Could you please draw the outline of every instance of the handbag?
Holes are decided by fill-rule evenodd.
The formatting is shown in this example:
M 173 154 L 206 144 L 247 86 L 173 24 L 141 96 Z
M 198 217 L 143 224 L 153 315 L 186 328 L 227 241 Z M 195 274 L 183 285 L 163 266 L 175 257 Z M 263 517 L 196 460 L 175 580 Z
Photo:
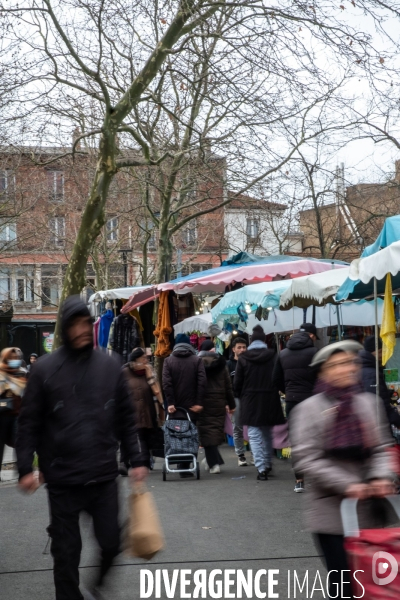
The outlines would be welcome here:
M 9 412 L 14 410 L 14 398 L 12 394 L 11 396 L 7 397 L 9 396 L 0 397 L 0 412 Z
M 125 547 L 126 552 L 132 556 L 149 560 L 154 557 L 156 553 L 163 549 L 164 545 L 164 538 L 156 506 L 152 495 L 146 488 L 145 484 L 136 484 L 135 489 L 131 494 L 129 500 L 129 517 Z
M 365 590 L 363 597 L 369 600 L 386 600 L 398 598 L 400 593 L 400 576 L 399 572 L 400 552 L 400 528 L 372 529 L 359 530 L 356 499 L 344 499 L 341 504 L 341 513 L 345 539 L 344 544 L 352 573 L 358 571 L 355 576 Z M 400 519 L 400 496 L 388 496 L 387 499 L 391 504 Z M 361 597 L 362 588 L 357 585 L 357 590 L 353 590 L 354 595 Z

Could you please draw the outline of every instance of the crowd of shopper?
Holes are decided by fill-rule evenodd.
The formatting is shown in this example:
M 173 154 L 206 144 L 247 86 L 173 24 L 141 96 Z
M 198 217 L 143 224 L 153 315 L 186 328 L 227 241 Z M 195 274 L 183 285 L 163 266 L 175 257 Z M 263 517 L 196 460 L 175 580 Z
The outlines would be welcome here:
M 144 481 L 150 467 L 166 412 L 173 419 L 191 419 L 196 425 L 205 456 L 200 464 L 212 475 L 219 474 L 224 461 L 218 447 L 224 442 L 227 415 L 232 419 L 234 444 L 239 467 L 255 464 L 257 481 L 267 481 L 273 467 L 272 428 L 288 421 L 293 455 L 296 493 L 309 488 L 308 523 L 325 558 L 328 570 L 341 572 L 347 568 L 339 509 L 343 498 L 381 497 L 393 491 L 393 478 L 386 449 L 392 444 L 389 423 L 400 428 L 400 415 L 392 405 L 380 367 L 378 386 L 382 401 L 377 415 L 376 398 L 376 355 L 374 338 L 367 338 L 363 346 L 353 341 L 337 342 L 319 350 L 313 344 L 319 339 L 314 325 L 305 322 L 279 353 L 268 347 L 262 326 L 253 327 L 249 345 L 245 337 L 238 337 L 233 341 L 229 360 L 218 354 L 212 340 L 205 340 L 197 354 L 186 335 L 178 335 L 172 353 L 164 362 L 161 381 L 157 379 L 145 351 L 140 347 L 131 349 L 129 360 L 123 368 L 108 355 L 94 350 L 91 318 L 85 303 L 72 296 L 62 307 L 62 347 L 40 359 L 33 353 L 26 368 L 19 348 L 7 348 L 0 353 L 0 459 L 6 444 L 16 447 L 21 490 L 34 492 L 43 480 L 47 484 L 51 521 L 49 529 L 57 600 L 82 600 L 78 570 L 81 548 L 79 515 L 84 510 L 91 514 L 102 555 L 99 572 L 85 598 L 97 598 L 104 579 L 120 547 L 116 476 L 129 473 L 134 481 Z M 188 460 L 177 463 L 181 477 L 192 477 L 193 473 L 185 472 Z M 40 478 L 32 470 L 36 453 L 39 457 Z M 253 453 L 246 459 L 246 437 Z M 121 450 L 121 465 L 117 461 L 117 442 Z M 338 583 L 331 577 L 332 590 Z M 352 594 L 349 587 L 342 592 Z

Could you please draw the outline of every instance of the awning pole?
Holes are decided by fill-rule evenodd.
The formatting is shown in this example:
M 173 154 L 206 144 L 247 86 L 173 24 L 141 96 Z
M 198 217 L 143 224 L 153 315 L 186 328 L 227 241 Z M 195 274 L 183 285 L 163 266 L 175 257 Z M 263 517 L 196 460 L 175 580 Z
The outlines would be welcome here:
M 379 423 L 379 413 L 380 415 L 379 406 L 380 400 L 379 377 L 379 350 L 378 348 L 379 344 L 378 316 L 377 288 L 377 280 L 374 276 L 374 298 L 375 320 L 375 359 L 376 381 L 376 399 L 377 409 L 378 425 Z
M 340 318 L 340 307 L 341 306 L 337 305 L 337 315 L 338 333 L 338 340 L 341 341 L 342 339 L 342 334 Z

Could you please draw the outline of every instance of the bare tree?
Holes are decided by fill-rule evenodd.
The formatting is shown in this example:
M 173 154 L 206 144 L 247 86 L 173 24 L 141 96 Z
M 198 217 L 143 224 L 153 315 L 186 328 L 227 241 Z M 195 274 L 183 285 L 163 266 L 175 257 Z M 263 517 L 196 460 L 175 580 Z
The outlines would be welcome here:
M 106 221 L 106 204 L 111 182 L 118 171 L 125 168 L 163 167 L 157 185 L 160 207 L 159 216 L 147 205 L 149 215 L 159 232 L 158 281 L 164 277 L 171 259 L 173 236 L 191 220 L 224 205 L 225 201 L 200 207 L 188 196 L 191 166 L 203 163 L 210 167 L 208 148 L 211 141 L 214 153 L 228 157 L 226 176 L 235 192 L 242 193 L 287 163 L 301 145 L 317 136 L 327 125 L 321 114 L 338 102 L 338 86 L 362 68 L 372 74 L 379 59 L 367 34 L 351 26 L 347 13 L 362 11 L 382 29 L 382 10 L 392 11 L 390 2 L 385 8 L 376 0 L 364 0 L 355 8 L 339 6 L 330 1 L 322 6 L 290 3 L 274 6 L 261 0 L 228 3 L 199 0 L 170 1 L 160 7 L 158 2 L 117 0 L 106 4 L 101 0 L 71 0 L 68 5 L 50 0 L 28 0 L 23 4 L 2 5 L 0 10 L 6 35 L 2 55 L 7 64 L 9 99 L 18 88 L 15 103 L 13 133 L 20 143 L 30 137 L 42 142 L 63 136 L 73 120 L 82 130 L 69 152 L 79 161 L 79 142 L 90 138 L 97 151 L 97 164 L 64 281 L 63 297 L 80 291 L 85 285 L 86 263 L 91 250 Z M 315 51 L 325 56 L 325 60 L 318 62 Z

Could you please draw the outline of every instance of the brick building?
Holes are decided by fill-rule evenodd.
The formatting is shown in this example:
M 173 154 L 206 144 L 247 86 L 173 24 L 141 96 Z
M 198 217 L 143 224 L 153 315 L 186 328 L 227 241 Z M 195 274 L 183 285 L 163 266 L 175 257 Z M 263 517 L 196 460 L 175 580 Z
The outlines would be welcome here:
M 359 184 L 342 189 L 340 184 L 334 192 L 335 196 L 335 202 L 321 206 L 317 210 L 311 208 L 300 212 L 300 228 L 303 234 L 302 254 L 317 257 L 329 257 L 338 259 L 349 260 L 359 257 L 363 249 L 374 241 L 378 235 L 386 217 L 400 213 L 400 161 L 396 161 L 394 176 L 388 182 L 375 184 Z

